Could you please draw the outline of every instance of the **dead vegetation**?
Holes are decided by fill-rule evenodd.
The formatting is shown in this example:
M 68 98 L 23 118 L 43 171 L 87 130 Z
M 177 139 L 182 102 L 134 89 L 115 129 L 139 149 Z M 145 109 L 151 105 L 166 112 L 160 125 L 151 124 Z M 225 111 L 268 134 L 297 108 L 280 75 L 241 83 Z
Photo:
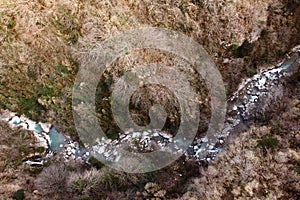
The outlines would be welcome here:
M 281 142 L 275 149 L 269 148 L 263 149 L 257 146 L 259 139 L 270 133 L 270 128 L 265 127 L 253 128 L 250 132 L 244 133 L 240 136 L 222 153 L 218 156 L 217 160 L 208 166 L 207 170 L 202 171 L 203 177 L 194 179 L 187 193 L 183 197 L 183 199 L 214 199 L 221 199 L 225 198 L 230 199 L 298 199 L 300 192 L 300 187 L 299 183 L 300 177 L 295 170 L 297 161 L 299 158 L 299 149 L 283 148 L 281 144 L 286 142 L 287 138 L 276 136 Z
M 207 167 L 209 168 L 201 170 L 202 177 L 193 180 L 188 192 L 183 196 L 183 199 L 265 199 L 297 199 L 300 195 L 300 176 L 298 170 L 298 165 L 300 157 L 300 151 L 299 147 L 300 143 L 299 108 L 299 83 L 295 82 L 290 82 L 288 88 L 293 88 L 293 90 L 287 89 L 285 92 L 285 98 L 282 103 L 286 105 L 280 109 L 270 111 L 268 121 L 264 122 L 265 126 L 253 127 L 248 131 L 236 137 L 223 152 L 219 154 L 216 160 Z
M 0 107 L 25 114 L 31 118 L 53 123 L 62 131 L 76 137 L 72 119 L 71 96 L 74 78 L 79 67 L 83 65 L 82 61 L 88 51 L 98 43 L 119 32 L 142 26 L 155 26 L 180 31 L 196 39 L 213 58 L 221 72 L 229 94 L 235 91 L 242 78 L 254 75 L 260 66 L 277 62 L 290 48 L 299 43 L 300 20 L 299 1 L 295 0 L 244 0 L 236 1 L 222 0 L 210 1 L 206 0 L 160 1 L 138 0 L 139 1 L 111 0 L 82 1 L 78 0 L 34 0 L 30 1 L 14 0 L 2 0 L 0 4 Z M 296 172 L 299 161 L 299 129 L 298 106 L 291 106 L 291 109 L 282 114 L 275 121 L 272 115 L 273 122 L 262 128 L 254 128 L 234 142 L 204 173 L 204 177 L 195 179 L 184 198 L 189 199 L 245 198 L 296 198 L 299 193 L 299 176 Z M 12 131 L 2 123 L 0 133 L 5 136 L 0 141 L 0 170 L 1 180 L 0 195 L 7 199 L 18 190 L 24 188 L 26 197 L 32 195 L 32 199 L 48 198 L 57 189 L 66 189 L 68 194 L 84 198 L 89 195 L 95 197 L 100 194 L 112 198 L 155 198 L 156 193 L 164 189 L 168 198 L 178 198 L 185 190 L 189 177 L 198 175 L 198 169 L 192 164 L 183 170 L 178 163 L 164 171 L 159 172 L 155 180 L 150 179 L 140 184 L 139 195 L 128 189 L 133 185 L 126 185 L 119 191 L 102 180 L 99 187 L 95 187 L 94 180 L 103 177 L 94 171 L 82 172 L 61 168 L 51 174 L 51 167 L 42 173 L 37 186 L 45 195 L 33 195 L 32 182 L 27 173 L 34 176 L 40 172 L 30 168 L 20 170 L 20 160 L 31 151 L 30 141 L 25 132 Z M 171 66 L 175 63 L 185 65 L 179 60 L 160 52 L 141 51 L 133 53 L 115 63 L 113 71 L 107 70 L 105 88 L 125 71 L 140 63 L 160 62 Z M 133 97 L 133 110 L 147 109 L 151 102 L 141 101 L 141 97 L 148 92 L 148 96 L 160 101 L 167 94 L 151 89 L 146 91 L 142 90 Z M 204 132 L 209 110 L 206 106 L 209 101 L 206 97 L 204 87 L 198 85 L 200 78 L 192 76 L 191 85 L 198 87 L 199 101 L 202 106 L 201 112 L 206 114 L 200 127 Z M 278 140 L 279 144 L 270 149 L 265 145 L 261 148 L 256 146 L 258 141 L 267 136 Z M 45 186 L 59 176 L 69 176 L 63 180 L 62 187 L 51 190 Z M 111 119 L 107 114 L 103 126 L 107 133 L 118 131 L 109 123 Z M 109 99 L 110 93 L 106 92 L 107 101 L 102 99 L 101 105 L 105 107 L 110 105 Z M 147 121 L 145 114 L 136 112 L 137 118 Z M 144 188 L 147 181 L 153 183 L 151 191 L 150 184 Z M 163 99 L 167 105 L 175 103 Z M 57 198 L 66 197 L 64 191 Z M 116 180 L 109 176 L 107 182 Z M 275 128 L 280 120 L 280 128 Z M 60 169 L 64 174 L 56 174 Z M 133 60 L 138 57 L 142 58 L 138 61 Z M 131 176 L 129 181 L 136 180 Z
M 296 7 L 300 5 L 295 1 L 290 2 L 277 0 L 251 1 L 228 1 L 224 0 L 212 1 L 113 1 L 81 1 L 77 0 L 61 1 L 36 0 L 32 1 L 12 0 L 14 1 L 2 1 L 0 5 L 0 31 L 0 67 L 1 82 L 0 91 L 1 107 L 24 113 L 32 118 L 38 118 L 52 122 L 70 134 L 74 133 L 71 109 L 71 96 L 72 84 L 83 57 L 93 46 L 114 34 L 129 29 L 147 25 L 167 28 L 183 32 L 199 41 L 213 58 L 221 72 L 228 90 L 228 94 L 232 93 L 236 88 L 242 77 L 250 76 L 254 74 L 257 68 L 265 63 L 273 63 L 278 60 L 292 47 L 299 41 L 299 13 Z M 241 48 L 247 40 L 253 48 Z M 243 56 L 235 59 L 235 55 Z
M 100 124 L 104 131 L 110 135 L 112 132 L 119 133 L 120 131 L 114 121 L 111 109 L 111 105 L 116 103 L 112 96 L 115 85 L 112 84 L 115 83 L 125 74 L 132 70 L 136 72 L 139 71 L 139 67 L 147 67 L 154 64 L 157 65 L 159 76 L 168 81 L 165 85 L 151 84 L 153 85 L 146 84 L 142 81 L 139 82 L 139 88 L 131 95 L 129 108 L 132 119 L 135 123 L 141 126 L 145 126 L 150 123 L 149 110 L 155 104 L 161 104 L 167 113 L 167 120 L 161 117 L 160 121 L 165 121 L 164 130 L 175 134 L 180 123 L 180 116 L 181 118 L 179 100 L 185 101 L 184 97 L 179 97 L 172 93 L 172 90 L 186 90 L 183 88 L 176 88 L 176 86 L 184 87 L 187 81 L 192 87 L 201 111 L 201 117 L 198 134 L 204 133 L 207 128 L 210 115 L 210 109 L 209 107 L 210 99 L 206 85 L 200 75 L 187 62 L 180 58 L 176 58 L 174 55 L 157 50 L 148 50 L 135 51 L 124 56 L 116 61 L 113 65 L 108 67 L 107 70 L 102 77 L 102 81 L 98 84 L 97 93 L 96 108 L 100 117 Z M 120 93 L 117 94 L 117 98 L 122 100 L 126 94 L 126 86 L 119 86 Z M 178 70 L 178 72 L 183 74 L 180 80 L 177 76 L 170 77 L 170 69 Z M 110 124 L 106 122 L 110 120 Z
M 12 197 L 14 193 L 21 189 L 27 192 L 32 192 L 32 185 L 33 174 L 26 173 L 26 169 L 22 164 L 23 159 L 27 156 L 35 154 L 37 150 L 34 144 L 35 142 L 34 140 L 28 131 L 18 130 L 14 130 L 10 129 L 8 125 L 0 121 L 0 186 L 0 199 L 8 199 Z M 40 169 L 36 169 L 37 172 Z

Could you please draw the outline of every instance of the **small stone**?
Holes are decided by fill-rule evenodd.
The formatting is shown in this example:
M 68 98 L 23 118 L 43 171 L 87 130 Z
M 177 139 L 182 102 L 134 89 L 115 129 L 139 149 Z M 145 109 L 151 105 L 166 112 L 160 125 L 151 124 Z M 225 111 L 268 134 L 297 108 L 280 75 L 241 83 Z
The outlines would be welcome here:
M 107 143 L 111 143 L 113 141 L 111 139 L 107 139 L 106 141 Z
M 100 146 L 102 147 L 99 147 L 96 149 L 95 150 L 97 153 L 102 154 L 105 152 L 105 146 Z
M 160 132 L 162 133 L 158 133 L 164 138 L 169 139 L 173 137 L 173 135 L 171 134 Z
M 145 82 L 141 81 L 139 83 L 139 87 L 143 87 L 144 83 Z
M 147 136 L 151 134 L 150 133 L 146 131 L 143 131 L 143 136 Z
M 141 133 L 139 132 L 133 132 L 132 135 L 133 138 L 137 138 L 141 137 Z
M 104 155 L 106 158 L 110 156 L 111 155 L 109 150 L 108 152 L 104 152 Z
M 38 190 L 34 190 L 33 193 L 34 194 L 36 195 L 40 193 L 39 192 Z
M 76 154 L 76 150 L 74 149 L 71 150 L 72 154 L 76 155 L 74 154 Z
M 226 58 L 223 60 L 224 65 L 225 64 L 226 64 L 230 62 L 230 59 Z
M 154 137 L 158 137 L 160 135 L 156 132 L 154 133 L 153 134 Z
M 118 155 L 118 151 L 116 150 L 114 150 L 113 153 L 114 156 Z
M 235 104 L 232 109 L 235 110 L 239 109 L 238 108 Z
M 208 138 L 204 137 L 205 138 L 201 138 L 201 141 L 204 143 L 208 142 Z

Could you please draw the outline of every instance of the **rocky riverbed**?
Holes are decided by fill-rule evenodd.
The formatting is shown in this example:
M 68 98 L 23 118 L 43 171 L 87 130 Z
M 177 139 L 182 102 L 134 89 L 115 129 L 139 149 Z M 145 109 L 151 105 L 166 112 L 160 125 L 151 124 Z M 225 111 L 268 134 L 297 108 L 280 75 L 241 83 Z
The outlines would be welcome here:
M 217 140 L 212 142 L 205 138 L 197 138 L 185 153 L 186 157 L 189 159 L 210 161 L 214 159 L 217 153 L 221 151 L 223 146 L 230 135 L 234 135 L 245 130 L 247 126 L 254 120 L 257 115 L 261 114 L 272 107 L 272 101 L 279 100 L 283 95 L 282 91 L 283 83 L 288 78 L 299 71 L 300 59 L 300 46 L 293 49 L 286 60 L 281 62 L 277 65 L 268 69 L 261 70 L 261 72 L 249 79 L 243 81 L 238 90 L 228 101 L 228 114 L 222 131 L 215 134 Z M 37 141 L 36 146 L 46 148 L 46 154 L 40 156 L 33 159 L 27 158 L 25 163 L 31 165 L 42 165 L 46 162 L 48 158 L 56 154 L 64 158 L 65 161 L 74 160 L 80 162 L 88 162 L 91 153 L 85 148 L 80 146 L 78 142 L 72 140 L 67 136 L 60 132 L 52 125 L 48 123 L 35 122 L 23 116 L 18 116 L 18 114 L 6 110 L 0 112 L 0 120 L 7 122 L 13 128 L 22 128 L 30 131 Z M 180 148 L 179 141 L 174 141 L 173 136 L 165 132 L 154 130 L 150 130 L 141 132 L 130 131 L 120 135 L 119 139 L 114 140 L 101 138 L 97 141 L 97 145 L 92 147 L 92 151 L 103 154 L 106 160 L 111 161 L 118 161 L 121 155 L 114 147 L 120 147 L 126 145 L 133 152 L 150 152 L 158 149 L 172 152 L 183 153 L 184 150 Z
M 261 72 L 248 79 L 244 80 L 240 85 L 238 89 L 228 101 L 227 117 L 225 121 L 223 130 L 219 133 L 215 134 L 218 139 L 216 143 L 212 143 L 206 138 L 197 139 L 187 152 L 187 155 L 197 159 L 210 161 L 221 150 L 220 146 L 224 145 L 224 140 L 233 134 L 234 135 L 246 130 L 248 125 L 250 125 L 257 116 L 261 115 L 269 109 L 272 109 L 272 103 L 279 101 L 283 96 L 283 84 L 290 77 L 299 71 L 300 61 L 300 46 L 296 46 L 287 57 L 287 59 L 270 68 L 261 70 Z
M 29 119 L 22 115 L 20 116 L 16 113 L 5 110 L 6 111 L 1 111 L 0 116 L 1 120 L 6 122 L 13 128 L 19 128 L 31 131 L 32 135 L 36 140 L 35 146 L 45 148 L 47 152 L 39 157 L 35 156 L 34 155 L 34 159 L 29 157 L 25 159 L 25 163 L 31 165 L 43 165 L 48 160 L 46 159 L 56 154 L 58 154 L 63 157 L 66 161 L 71 160 L 75 160 L 83 162 L 87 162 L 89 157 L 89 153 L 83 148 L 79 146 L 78 142 L 73 141 L 67 136 L 61 133 L 59 133 L 55 127 L 48 123 L 35 122 Z

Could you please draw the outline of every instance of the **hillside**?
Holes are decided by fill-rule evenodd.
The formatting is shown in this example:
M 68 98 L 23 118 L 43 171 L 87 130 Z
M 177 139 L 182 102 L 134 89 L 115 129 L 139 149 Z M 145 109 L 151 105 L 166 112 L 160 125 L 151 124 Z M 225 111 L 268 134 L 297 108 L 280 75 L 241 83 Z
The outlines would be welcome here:
M 117 0 L 54 0 L 33 0 L 29 1 L 15 0 L 2 0 L 0 6 L 0 113 L 7 111 L 14 112 L 36 122 L 50 123 L 71 140 L 83 146 L 83 142 L 74 121 L 74 103 L 77 99 L 73 95 L 77 75 L 87 64 L 94 48 L 116 35 L 132 30 L 147 27 L 155 27 L 178 32 L 190 38 L 203 48 L 220 73 L 223 81 L 227 99 L 233 96 L 244 80 L 280 64 L 290 56 L 293 48 L 300 44 L 300 2 L 296 0 L 214 0 L 173 0 L 157 1 L 139 0 L 135 1 Z M 273 85 L 280 85 L 280 98 L 270 100 L 269 107 L 260 114 L 247 122 L 241 130 L 235 130 L 214 160 L 210 162 L 188 159 L 183 156 L 163 169 L 143 174 L 133 174 L 117 171 L 105 166 L 95 158 L 84 164 L 73 161 L 66 162 L 58 155 L 52 156 L 44 166 L 29 166 L 23 162 L 30 157 L 44 157 L 49 150 L 40 147 L 31 132 L 18 128 L 13 128 L 1 120 L 0 125 L 0 199 L 251 199 L 300 199 L 300 90 L 299 67 L 297 71 L 279 84 L 276 80 Z M 201 113 L 198 125 L 197 138 L 201 138 L 208 128 L 212 110 L 210 103 L 214 101 L 210 96 L 209 87 L 188 61 L 171 53 L 157 49 L 141 49 L 128 52 L 108 66 L 102 75 L 96 91 L 95 106 L 99 125 L 110 140 L 118 139 L 126 131 L 119 127 L 110 108 L 118 103 L 112 96 L 114 84 L 125 74 L 139 66 L 151 66 L 154 62 L 158 66 L 167 66 L 167 71 L 160 70 L 162 79 L 170 80 L 172 88 L 181 83 L 176 76 L 168 71 L 176 67 L 188 78 L 184 81 L 194 87 L 195 99 Z M 165 130 L 172 135 L 181 122 L 180 101 L 170 89 L 153 84 L 146 87 L 144 83 L 137 83 L 140 87 L 130 99 L 130 110 L 133 121 L 142 126 L 149 124 L 152 118 L 148 113 L 153 104 L 160 104 L 164 106 L 168 116 Z M 140 149 L 141 142 L 134 141 L 135 148 Z M 159 125 L 165 115 L 157 117 Z M 176 47 L 184 51 L 189 49 L 181 48 L 178 42 Z

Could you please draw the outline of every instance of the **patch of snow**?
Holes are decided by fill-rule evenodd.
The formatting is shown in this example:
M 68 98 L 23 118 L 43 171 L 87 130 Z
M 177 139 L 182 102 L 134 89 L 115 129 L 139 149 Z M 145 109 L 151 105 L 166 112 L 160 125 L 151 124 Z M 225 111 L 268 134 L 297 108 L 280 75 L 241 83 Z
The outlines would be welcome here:
M 31 166 L 34 165 L 38 165 L 43 166 L 44 165 L 44 161 L 38 161 L 40 162 L 34 161 L 28 161 L 30 160 L 24 162 L 24 163 Z
M 49 133 L 52 125 L 48 123 L 44 123 L 40 122 L 38 124 L 40 125 L 44 132 Z
M 17 116 L 14 116 L 9 122 L 10 125 L 17 125 L 21 123 L 21 119 Z

